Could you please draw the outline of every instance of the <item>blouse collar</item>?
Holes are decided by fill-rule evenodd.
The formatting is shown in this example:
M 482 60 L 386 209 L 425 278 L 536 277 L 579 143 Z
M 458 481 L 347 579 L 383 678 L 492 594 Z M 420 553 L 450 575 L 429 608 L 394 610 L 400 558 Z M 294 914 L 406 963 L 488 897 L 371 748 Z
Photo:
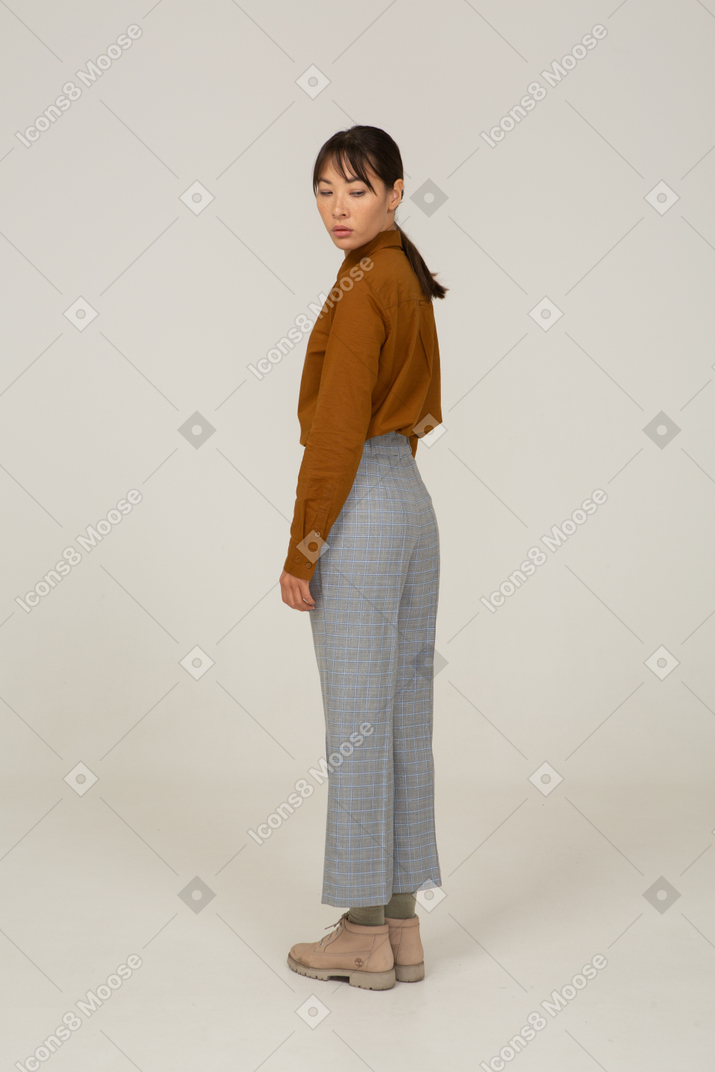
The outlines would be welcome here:
M 379 248 L 390 247 L 403 248 L 401 234 L 397 228 L 379 232 L 372 240 L 350 251 L 345 258 L 340 270 L 340 275 L 357 263 L 364 257 L 369 255 Z

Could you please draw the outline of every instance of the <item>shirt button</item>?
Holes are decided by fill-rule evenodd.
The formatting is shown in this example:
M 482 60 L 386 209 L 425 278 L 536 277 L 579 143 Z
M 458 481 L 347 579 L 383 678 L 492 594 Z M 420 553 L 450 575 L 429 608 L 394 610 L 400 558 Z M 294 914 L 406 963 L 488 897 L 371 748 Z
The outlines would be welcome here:
M 316 535 L 320 536 L 320 532 L 316 530 Z

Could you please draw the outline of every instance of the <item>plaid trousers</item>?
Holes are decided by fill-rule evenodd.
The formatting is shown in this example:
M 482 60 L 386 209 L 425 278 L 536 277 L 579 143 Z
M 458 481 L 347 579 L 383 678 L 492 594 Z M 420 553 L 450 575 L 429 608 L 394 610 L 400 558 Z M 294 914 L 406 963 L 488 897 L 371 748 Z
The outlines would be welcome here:
M 317 609 L 309 611 L 325 715 L 328 792 L 322 903 L 350 908 L 386 904 L 394 892 L 414 892 L 427 881 L 441 886 L 434 817 L 434 766 L 432 748 L 434 644 L 440 570 L 439 535 L 432 500 L 422 480 L 407 437 L 396 431 L 366 439 L 354 483 L 316 564 L 310 587 Z

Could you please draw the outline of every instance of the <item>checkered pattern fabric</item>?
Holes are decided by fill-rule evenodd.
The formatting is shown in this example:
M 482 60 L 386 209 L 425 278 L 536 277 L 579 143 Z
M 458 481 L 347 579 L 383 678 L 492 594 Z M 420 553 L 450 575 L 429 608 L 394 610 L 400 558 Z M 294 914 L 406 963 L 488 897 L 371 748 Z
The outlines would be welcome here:
M 322 903 L 353 907 L 387 904 L 394 892 L 413 892 L 428 880 L 441 886 L 434 820 L 434 769 L 432 749 L 434 643 L 440 568 L 438 527 L 432 503 L 406 436 L 395 431 L 366 439 L 355 480 L 318 560 L 310 588 L 317 608 L 309 613 L 320 678 L 326 726 L 326 760 L 330 766 Z M 359 727 L 366 721 L 374 728 L 366 736 Z

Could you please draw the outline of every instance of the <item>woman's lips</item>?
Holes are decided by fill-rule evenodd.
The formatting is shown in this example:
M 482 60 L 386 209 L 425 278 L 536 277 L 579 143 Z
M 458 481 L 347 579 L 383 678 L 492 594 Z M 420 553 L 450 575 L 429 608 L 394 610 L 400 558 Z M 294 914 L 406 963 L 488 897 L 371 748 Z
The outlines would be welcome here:
M 342 228 L 338 227 L 333 229 L 333 233 L 338 234 L 345 234 L 352 233 L 352 230 L 348 228 Z

